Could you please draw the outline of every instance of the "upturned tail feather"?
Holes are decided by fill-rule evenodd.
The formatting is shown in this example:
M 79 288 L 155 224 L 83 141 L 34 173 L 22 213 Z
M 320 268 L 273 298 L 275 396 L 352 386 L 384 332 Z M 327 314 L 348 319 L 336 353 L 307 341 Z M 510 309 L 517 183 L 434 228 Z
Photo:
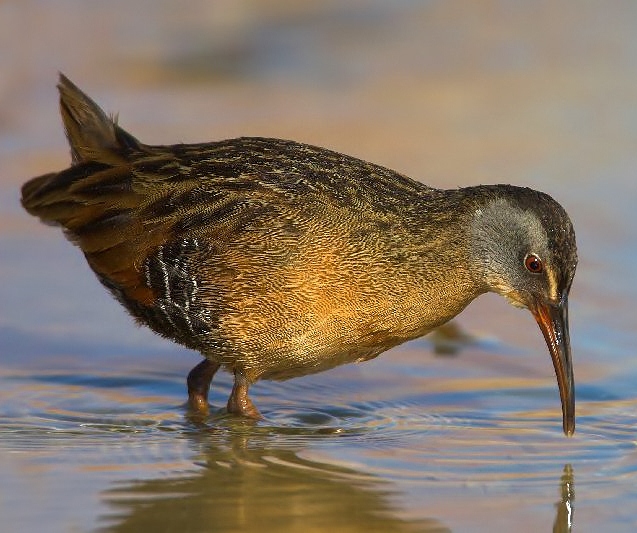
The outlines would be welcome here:
M 66 77 L 60 73 L 58 87 L 60 98 L 60 109 L 67 138 L 71 147 L 72 165 L 68 169 L 55 173 L 49 173 L 29 180 L 22 188 L 22 204 L 27 211 L 49 224 L 59 224 L 72 230 L 73 221 L 87 206 L 87 195 L 73 194 L 74 189 L 83 189 L 83 182 L 89 180 L 97 173 L 103 173 L 111 168 L 124 165 L 130 152 L 142 150 L 142 144 L 119 126 L 114 118 L 107 116 L 97 104 Z
M 117 125 L 116 119 L 106 115 L 100 107 L 65 76 L 60 74 L 59 82 L 57 86 L 60 94 L 60 108 L 65 130 L 71 149 L 74 164 L 89 161 L 96 161 L 107 162 L 103 159 L 113 155 L 120 155 L 128 150 L 138 148 L 140 143 L 133 137 Z
M 48 224 L 61 226 L 69 239 L 81 248 L 89 264 L 103 284 L 121 301 L 135 301 L 137 306 L 148 305 L 152 300 L 152 291 L 144 285 L 140 268 L 146 256 L 164 240 L 164 234 L 159 232 L 150 236 L 139 219 L 133 216 L 133 210 L 139 206 L 141 196 L 135 192 L 132 182 L 132 163 L 136 156 L 150 150 L 117 125 L 115 119 L 108 116 L 86 95 L 64 76 L 60 75 L 59 88 L 61 113 L 72 154 L 72 165 L 67 169 L 31 179 L 22 187 L 22 203 L 26 210 Z M 139 312 L 133 315 L 139 319 Z

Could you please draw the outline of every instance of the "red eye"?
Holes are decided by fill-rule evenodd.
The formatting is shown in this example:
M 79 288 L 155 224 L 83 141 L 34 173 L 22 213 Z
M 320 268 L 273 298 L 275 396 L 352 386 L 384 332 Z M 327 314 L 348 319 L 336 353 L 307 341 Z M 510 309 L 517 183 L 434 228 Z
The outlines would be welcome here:
M 537 255 L 533 254 L 528 254 L 525 259 L 524 263 L 526 268 L 529 272 L 537 274 L 543 272 L 543 265 L 541 259 Z

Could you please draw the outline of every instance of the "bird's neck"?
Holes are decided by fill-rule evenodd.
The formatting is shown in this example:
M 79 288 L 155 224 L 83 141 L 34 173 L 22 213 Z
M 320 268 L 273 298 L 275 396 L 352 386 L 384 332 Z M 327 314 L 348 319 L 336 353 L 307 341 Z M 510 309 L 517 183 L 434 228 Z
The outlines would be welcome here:
M 458 314 L 474 299 L 488 290 L 480 275 L 474 267 L 470 244 L 470 230 L 471 208 L 465 205 L 462 194 L 458 191 L 444 191 L 443 195 L 434 194 L 425 197 L 420 207 L 419 220 L 414 220 L 410 225 L 408 236 L 401 245 L 406 259 L 400 268 L 406 279 L 410 280 L 403 302 L 406 314 L 413 316 L 413 327 L 417 332 L 416 336 L 426 333 L 450 320 Z

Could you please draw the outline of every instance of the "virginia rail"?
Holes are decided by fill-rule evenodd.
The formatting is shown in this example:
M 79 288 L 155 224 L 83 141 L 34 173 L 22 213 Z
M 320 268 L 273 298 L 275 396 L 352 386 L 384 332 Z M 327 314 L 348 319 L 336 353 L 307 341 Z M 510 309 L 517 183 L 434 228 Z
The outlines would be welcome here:
M 367 360 L 400 343 L 423 335 L 457 315 L 476 297 L 489 291 L 505 296 L 513 305 L 531 310 L 541 328 L 553 360 L 562 404 L 564 433 L 574 432 L 574 389 L 566 304 L 577 263 L 574 230 L 565 210 L 547 194 L 512 185 L 486 185 L 448 190 L 434 189 L 388 169 L 329 150 L 291 141 L 265 138 L 241 138 L 201 144 L 145 145 L 126 132 L 62 74 L 59 83 L 61 112 L 72 155 L 70 168 L 31 179 L 22 189 L 22 203 L 29 213 L 63 228 L 68 238 L 80 247 L 97 277 L 138 322 L 146 325 L 159 334 L 201 352 L 205 359 L 188 374 L 189 405 L 205 414 L 210 381 L 221 365 L 235 375 L 227 411 L 255 418 L 261 416 L 247 394 L 250 385 L 260 379 L 286 379 L 328 369 L 344 363 Z

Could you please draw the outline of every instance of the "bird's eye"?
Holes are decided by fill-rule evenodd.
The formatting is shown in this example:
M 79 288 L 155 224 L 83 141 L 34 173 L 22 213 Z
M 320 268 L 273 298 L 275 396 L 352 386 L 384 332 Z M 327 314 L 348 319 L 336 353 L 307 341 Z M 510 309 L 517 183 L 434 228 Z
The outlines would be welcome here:
M 523 262 L 525 266 L 528 271 L 535 274 L 543 272 L 543 265 L 541 259 L 537 255 L 533 254 L 528 254 Z

